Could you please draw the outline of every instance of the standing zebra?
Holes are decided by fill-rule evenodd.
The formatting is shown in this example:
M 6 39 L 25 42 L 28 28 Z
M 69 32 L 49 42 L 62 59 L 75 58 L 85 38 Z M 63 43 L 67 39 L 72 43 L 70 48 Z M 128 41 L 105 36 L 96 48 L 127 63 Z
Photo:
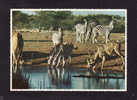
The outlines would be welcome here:
M 83 42 L 83 40 L 84 40 L 87 29 L 87 21 L 88 20 L 84 19 L 85 24 L 79 24 L 75 25 L 76 33 L 76 42 Z
M 96 22 L 90 22 L 89 24 L 88 22 L 87 30 L 86 34 L 85 41 L 89 40 L 90 36 L 91 36 L 92 30 L 97 24 Z
M 105 26 L 101 25 L 97 25 L 97 26 L 93 28 L 92 33 L 93 37 L 92 35 L 92 42 L 94 45 L 95 41 L 97 42 L 97 40 L 96 40 L 98 36 L 99 35 L 104 35 L 106 40 L 105 39 L 105 43 L 107 43 L 109 39 L 110 33 L 114 27 L 113 23 L 114 25 L 114 21 L 112 20 L 109 25 Z

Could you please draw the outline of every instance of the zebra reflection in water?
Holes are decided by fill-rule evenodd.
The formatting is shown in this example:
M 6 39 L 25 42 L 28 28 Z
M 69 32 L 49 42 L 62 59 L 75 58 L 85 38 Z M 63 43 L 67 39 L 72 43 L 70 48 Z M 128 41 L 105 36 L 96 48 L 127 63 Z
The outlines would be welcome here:
M 48 76 L 52 86 L 53 84 L 55 87 L 56 88 L 62 88 L 67 87 L 65 88 L 70 88 L 71 84 L 71 76 L 69 72 L 65 72 L 64 68 L 52 68 L 54 69 L 49 68 L 48 71 Z

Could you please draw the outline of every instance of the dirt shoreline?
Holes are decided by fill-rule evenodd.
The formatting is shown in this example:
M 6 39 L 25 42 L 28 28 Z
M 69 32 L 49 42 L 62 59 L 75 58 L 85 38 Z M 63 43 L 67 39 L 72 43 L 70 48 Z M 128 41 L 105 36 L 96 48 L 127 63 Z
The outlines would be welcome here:
M 46 67 L 48 66 L 47 61 L 49 55 L 50 49 L 53 45 L 52 41 L 51 40 L 51 34 L 49 33 L 23 33 L 24 44 L 23 53 L 23 58 L 25 62 L 24 63 L 25 66 L 40 67 Z M 65 33 L 64 38 L 64 42 L 73 42 L 75 46 L 76 45 L 78 46 L 78 48 L 77 50 L 73 50 L 72 61 L 72 63 L 66 67 L 83 68 L 90 68 L 87 65 L 86 60 L 88 56 L 88 51 L 96 52 L 96 45 L 99 45 L 97 44 L 92 44 L 89 42 L 83 44 L 81 43 L 76 44 L 75 42 L 75 33 Z M 110 59 L 105 62 L 104 66 L 104 70 L 113 70 L 117 71 L 124 72 L 124 67 L 122 67 L 121 62 L 122 64 L 120 57 L 115 57 L 114 59 Z M 113 33 L 110 35 L 110 39 L 113 40 L 117 40 L 124 39 L 125 35 L 121 33 Z M 125 43 L 122 43 L 121 49 L 121 53 L 125 56 Z M 101 37 L 99 37 L 99 41 L 103 41 L 103 38 Z M 41 41 L 36 41 L 38 40 L 43 40 Z M 100 66 L 100 65 L 101 64 L 97 65 Z M 30 40 L 32 41 L 29 41 Z

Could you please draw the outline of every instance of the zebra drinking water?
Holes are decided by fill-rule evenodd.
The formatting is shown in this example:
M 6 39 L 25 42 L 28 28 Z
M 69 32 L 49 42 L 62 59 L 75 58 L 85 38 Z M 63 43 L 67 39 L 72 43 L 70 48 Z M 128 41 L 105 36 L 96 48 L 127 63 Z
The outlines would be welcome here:
M 70 61 L 67 63 L 71 63 L 71 57 L 73 49 L 77 49 L 78 47 L 75 46 L 71 43 L 65 43 L 56 45 L 52 48 L 51 48 L 49 57 L 48 62 L 49 66 L 51 67 L 55 67 L 55 68 L 60 66 L 62 60 L 62 67 L 64 67 L 66 63 L 67 59 L 68 60 Z

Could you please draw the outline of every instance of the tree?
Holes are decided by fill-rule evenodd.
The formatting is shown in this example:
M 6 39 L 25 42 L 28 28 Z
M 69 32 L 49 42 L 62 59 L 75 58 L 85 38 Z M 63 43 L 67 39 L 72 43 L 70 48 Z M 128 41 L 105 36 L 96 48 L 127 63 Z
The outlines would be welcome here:
M 55 29 L 57 29 L 57 27 L 64 27 L 63 23 L 64 24 L 66 24 L 65 21 L 66 19 L 70 19 L 72 16 L 71 12 L 67 11 L 38 11 L 40 12 L 36 12 L 38 16 L 38 19 L 37 19 L 41 28 L 43 26 L 47 28 L 45 29 L 50 29 L 48 28 L 53 27 Z
M 116 15 L 105 15 L 101 14 L 91 15 L 92 14 L 88 15 L 72 15 L 72 12 L 70 11 L 36 11 L 36 14 L 34 15 L 30 15 L 23 13 L 19 11 L 13 11 L 13 18 L 12 23 L 13 21 L 13 27 L 18 28 L 23 28 L 36 29 L 36 28 L 40 30 L 42 29 L 49 30 L 52 26 L 53 28 L 53 30 L 57 30 L 58 27 L 62 27 L 65 30 L 74 30 L 74 25 L 76 25 L 78 23 L 84 23 L 83 19 L 87 19 L 88 22 L 93 22 L 94 20 L 97 24 L 104 25 L 108 25 L 112 19 L 113 18 L 117 20 L 112 31 L 113 32 L 121 32 L 119 33 L 125 32 L 125 17 L 123 17 Z
M 19 11 L 13 11 L 13 15 L 12 19 L 13 17 L 12 24 L 13 22 L 13 27 L 19 28 L 23 28 L 23 27 L 27 26 L 28 20 L 28 15 L 23 13 Z

